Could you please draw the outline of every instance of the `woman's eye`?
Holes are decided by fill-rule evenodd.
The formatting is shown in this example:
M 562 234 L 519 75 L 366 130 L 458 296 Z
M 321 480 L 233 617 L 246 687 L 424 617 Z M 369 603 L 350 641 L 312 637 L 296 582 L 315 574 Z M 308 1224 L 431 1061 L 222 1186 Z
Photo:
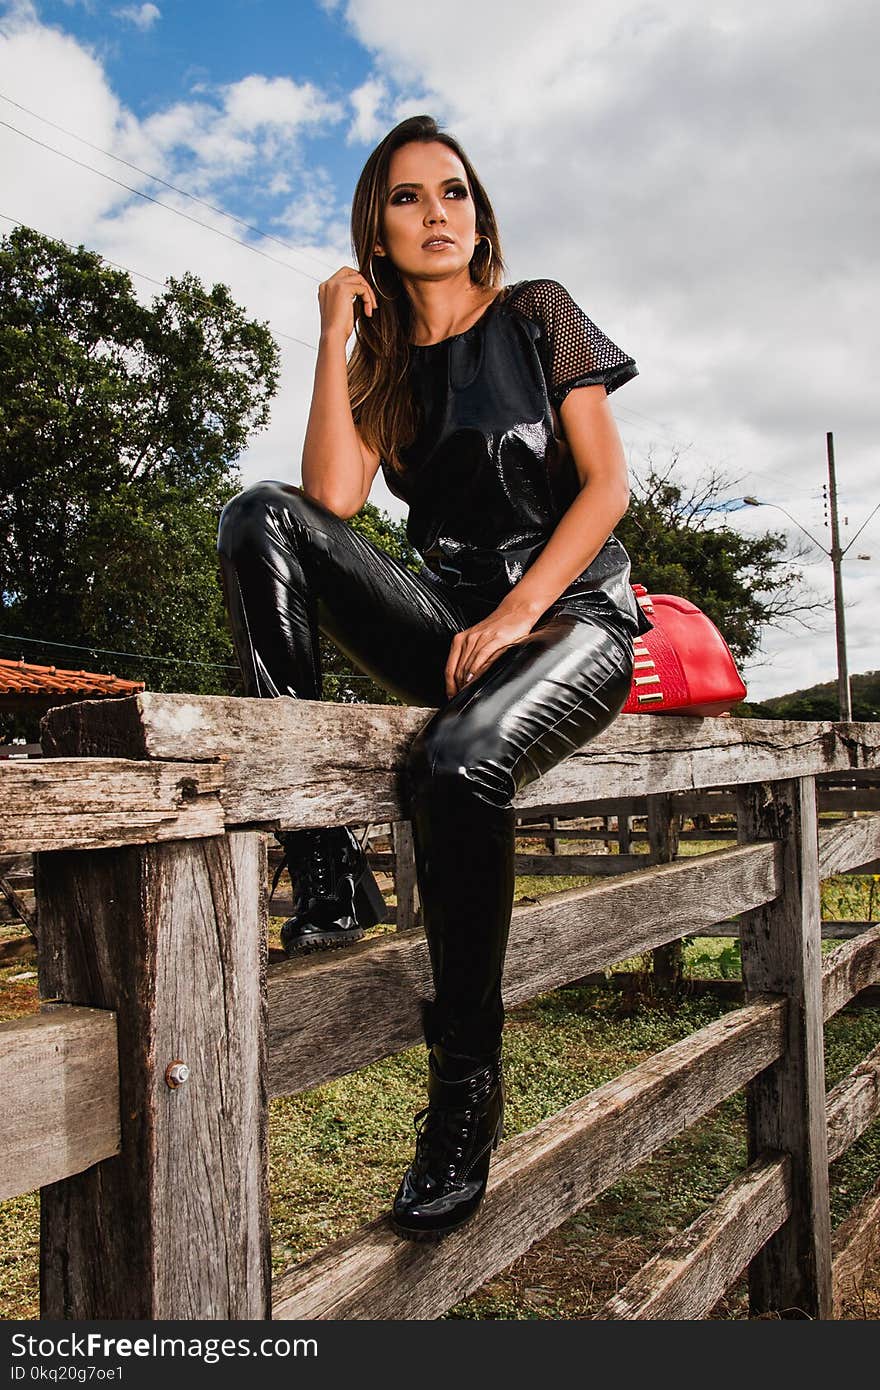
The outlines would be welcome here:
M 412 198 L 416 196 L 414 192 L 410 191 L 404 191 L 394 197 L 392 201 L 393 205 L 403 203 L 404 199 Z M 467 189 L 459 185 L 449 189 L 446 193 L 453 193 L 461 197 L 467 197 Z

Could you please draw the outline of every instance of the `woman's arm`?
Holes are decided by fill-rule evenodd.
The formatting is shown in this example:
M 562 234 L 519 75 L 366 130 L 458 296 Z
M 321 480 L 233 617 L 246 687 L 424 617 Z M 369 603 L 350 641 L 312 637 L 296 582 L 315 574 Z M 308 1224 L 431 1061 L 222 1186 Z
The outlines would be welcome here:
M 572 389 L 562 402 L 560 415 L 582 488 L 562 517 L 538 558 L 494 611 L 504 615 L 520 614 L 535 621 L 594 559 L 626 511 L 629 503 L 628 473 L 623 448 L 603 383 Z
M 320 337 L 311 405 L 302 456 L 302 486 L 307 494 L 338 515 L 349 517 L 360 509 L 365 480 L 365 461 L 360 439 L 353 421 L 347 382 L 346 340 L 337 332 Z
M 312 398 L 302 457 L 302 482 L 304 492 L 338 515 L 348 518 L 359 511 L 368 494 L 379 463 L 378 455 L 366 450 L 354 423 L 348 390 L 346 346 L 354 327 L 353 299 L 362 298 L 370 315 L 377 304 L 375 293 L 364 277 L 352 267 L 344 266 L 318 288 L 321 328 Z
M 452 640 L 445 670 L 446 691 L 449 698 L 483 671 L 503 649 L 525 640 L 540 617 L 597 555 L 628 507 L 629 491 L 626 463 L 616 424 L 606 401 L 606 387 L 602 383 L 572 389 L 562 402 L 561 417 L 582 488 L 563 516 L 535 562 L 487 618 L 457 634 Z

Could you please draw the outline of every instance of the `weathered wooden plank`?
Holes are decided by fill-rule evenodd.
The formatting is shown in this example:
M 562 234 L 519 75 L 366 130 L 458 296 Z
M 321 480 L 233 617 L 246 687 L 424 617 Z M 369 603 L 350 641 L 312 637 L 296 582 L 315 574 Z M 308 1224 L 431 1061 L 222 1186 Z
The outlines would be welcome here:
M 720 901 L 733 912 L 774 897 L 778 891 L 776 847 L 766 844 L 710 853 L 584 888 L 577 888 L 513 909 L 504 976 L 504 997 L 507 1007 L 687 933 L 698 934 L 710 921 Z M 269 970 L 270 1093 L 277 1096 L 320 1084 L 420 1041 L 422 1000 L 432 997 L 433 987 L 426 941 L 421 932 L 397 938 L 396 934 L 356 944 L 341 957 L 335 954 L 274 965 Z
M 875 787 L 866 787 L 855 790 L 836 790 L 830 789 L 821 793 L 819 797 L 819 806 L 820 812 L 849 810 L 856 811 L 880 811 L 880 790 Z
M 681 1233 L 676 1234 L 599 1312 L 599 1319 L 695 1319 L 706 1315 L 770 1236 L 791 1214 L 789 1161 L 786 1155 L 776 1159 L 764 1154 L 724 1191 L 711 1208 Z M 827 1095 L 828 1162 L 838 1159 L 880 1114 L 880 1044 Z M 840 1295 L 852 1292 L 862 1280 L 864 1263 L 871 1253 L 870 1242 L 865 1243 L 872 1219 L 880 1219 L 880 1206 L 865 1225 L 861 1210 L 849 1226 L 845 1221 L 832 1236 L 835 1317 L 839 1315 Z
M 99 854 L 64 852 L 36 856 L 41 928 L 40 979 L 42 995 L 115 1009 L 119 1030 L 121 1153 L 72 1179 L 43 1188 L 41 1206 L 41 1307 L 44 1318 L 234 1319 L 267 1317 L 270 1295 L 266 1177 L 265 1004 L 265 848 L 260 833 L 243 833 L 167 845 L 106 850 Z M 178 1060 L 189 1068 L 189 1079 L 175 1088 L 169 1085 L 167 1067 Z
M 80 1007 L 45 1006 L 42 1013 L 0 1025 L 0 1113 L 5 1117 L 0 1132 L 0 1199 L 34 1191 L 43 1185 L 71 1176 L 119 1152 L 120 1139 L 116 1020 L 112 1012 Z
M 13 922 L 24 925 L 21 913 L 14 908 L 4 896 L 0 896 L 0 923 L 8 923 Z M 22 898 L 27 913 L 35 914 L 35 902 L 32 890 L 16 895 Z
M 604 865 L 608 871 L 630 872 L 651 863 L 668 862 L 674 857 L 680 840 L 703 841 L 717 839 L 736 842 L 736 827 L 714 831 L 698 831 L 682 833 L 678 827 L 681 817 L 675 809 L 674 797 L 646 798 L 649 809 L 660 804 L 666 809 L 656 812 L 656 822 L 645 832 L 631 832 L 631 839 L 649 840 L 650 852 L 642 855 L 584 855 L 568 853 L 545 855 L 517 854 L 517 872 L 533 874 L 565 872 L 570 864 L 570 872 L 588 874 L 601 872 Z M 848 871 L 880 851 L 880 815 L 840 822 L 819 832 L 820 875 L 822 879 Z M 617 831 L 608 833 L 574 828 L 555 832 L 565 838 L 617 840 Z M 673 849 L 671 835 L 667 846 L 666 814 L 674 819 L 676 826 Z M 530 837 L 550 841 L 554 831 L 530 832 Z M 377 854 L 377 865 L 382 867 L 391 855 Z M 561 870 L 556 863 L 560 858 L 566 861 Z
M 712 1206 L 683 1231 L 672 1237 L 599 1311 L 597 1319 L 632 1320 L 693 1320 L 705 1317 L 773 1233 L 789 1218 L 791 1212 L 790 1161 L 787 1155 L 762 1155 L 723 1191 Z
M 858 1299 L 864 1288 L 868 1267 L 874 1263 L 880 1250 L 880 1178 L 835 1231 L 832 1240 L 833 1263 L 832 1267 L 834 1316 L 839 1317 L 846 1299 Z
M 880 1114 L 880 1043 L 829 1092 L 827 1104 L 828 1150 L 829 1162 L 833 1162 L 843 1154 Z
M 515 855 L 515 871 L 517 875 L 542 876 L 597 876 L 609 873 L 631 872 L 650 866 L 651 860 L 647 854 L 620 854 L 608 852 L 596 854 L 565 853 L 535 854 L 518 851 Z M 374 870 L 390 872 L 394 866 L 394 856 L 391 852 L 378 851 L 369 855 L 369 861 Z M 724 838 L 731 843 L 735 842 L 735 832 L 730 832 Z M 616 841 L 617 837 L 615 833 L 610 838 Z
M 548 842 L 554 837 L 558 840 L 596 842 L 604 842 L 608 844 L 619 844 L 622 831 L 613 829 L 608 830 L 562 826 L 554 832 L 545 828 L 533 829 L 529 827 L 527 832 L 528 838 Z M 735 842 L 736 836 L 735 826 L 727 828 L 700 830 L 680 830 L 678 834 L 678 842 L 687 841 L 705 842 L 716 840 Z M 644 842 L 649 840 L 648 831 L 630 830 L 627 837 L 630 842 Z M 526 830 L 518 830 L 518 835 L 526 834 Z M 676 812 L 677 819 L 681 819 L 680 814 Z M 622 821 L 626 821 L 628 817 L 621 817 Z M 629 853 L 629 849 L 622 852 Z
M 863 920 L 850 920 L 828 919 L 821 922 L 821 935 L 823 940 L 838 940 L 849 939 L 860 935 L 876 924 Z M 731 920 L 716 923 L 700 934 L 709 937 L 739 937 L 739 922 Z
M 669 1139 L 686 1128 L 780 1054 L 784 1030 L 785 1001 L 758 1002 L 731 1013 L 650 1058 L 501 1146 L 490 1174 L 486 1196 L 477 1218 L 436 1246 L 401 1241 L 385 1217 L 332 1244 L 274 1281 L 273 1319 L 397 1319 L 434 1318 L 475 1289 Z
M 0 942 L 0 967 L 4 967 L 18 960 L 27 959 L 34 960 L 36 952 L 36 944 L 34 938 L 30 934 L 8 939 Z
M 871 876 L 875 874 L 880 874 L 880 859 L 875 859 L 863 864 L 855 865 L 848 869 L 843 871 L 846 874 L 858 876 Z
M 222 763 L 211 763 L 126 761 L 118 758 L 52 759 L 0 763 L 0 800 L 5 808 L 0 828 L 0 854 L 61 849 L 89 849 L 128 844 L 211 836 L 224 830 L 223 812 L 219 796 L 224 782 Z
M 673 798 L 668 794 L 648 797 L 647 831 L 650 863 L 657 864 L 671 863 L 679 850 L 680 818 L 674 809 Z M 681 940 L 677 939 L 652 950 L 653 976 L 658 987 L 662 989 L 676 988 L 683 974 L 683 950 Z
M 880 856 L 880 815 L 871 815 L 838 822 L 833 828 L 820 830 L 819 835 L 819 876 L 822 880 L 852 868 Z
M 229 756 L 224 802 L 228 824 L 259 822 L 297 826 L 407 819 L 409 811 L 399 804 L 398 773 L 413 737 L 434 711 L 412 707 L 349 705 L 282 698 L 267 700 L 145 692 L 125 700 L 83 703 L 51 710 L 43 722 L 43 748 L 54 755 L 67 754 L 206 760 Z M 516 806 L 576 803 L 588 791 L 591 798 L 642 795 L 880 765 L 880 724 L 684 718 L 633 715 L 615 721 L 608 730 L 518 794 Z
M 826 956 L 823 965 L 823 1015 L 826 1020 L 846 1005 L 852 997 L 864 989 L 880 982 L 880 923 L 850 941 L 844 943 Z
M 393 867 L 396 901 L 395 919 L 398 931 L 406 931 L 416 927 L 420 914 L 420 906 L 412 829 L 410 821 L 400 821 L 392 824 L 393 857 Z
M 817 788 L 820 811 L 843 809 L 868 810 L 873 808 L 872 799 L 880 788 L 877 770 L 869 768 L 840 773 L 818 774 Z M 530 807 L 525 813 L 530 819 L 555 813 L 567 817 L 586 818 L 623 815 L 645 817 L 647 813 L 647 799 L 644 795 L 596 799 L 592 797 L 570 804 Z M 736 796 L 734 791 L 723 787 L 673 793 L 678 813 L 685 818 L 695 814 L 728 815 L 736 812 Z M 838 795 L 854 800 L 843 800 L 839 806 L 832 799 Z M 859 798 L 865 796 L 864 804 Z
M 518 875 L 542 877 L 559 876 L 603 876 L 634 872 L 648 867 L 651 862 L 648 855 L 618 854 L 609 853 L 594 855 L 574 853 L 539 855 L 519 853 L 515 855 L 515 871 Z
M 791 1154 L 792 1215 L 758 1252 L 748 1267 L 751 1312 L 826 1318 L 831 1316 L 830 1218 L 824 1060 L 818 842 L 815 783 L 810 777 L 741 789 L 738 810 L 739 837 L 743 842 L 765 838 L 781 842 L 784 890 L 777 899 L 743 916 L 740 935 L 743 979 L 747 999 L 770 991 L 789 1000 L 786 1046 L 782 1058 L 747 1087 L 748 1156 L 750 1161 L 769 1150 Z
M 0 921 L 13 920 L 18 920 L 27 926 L 33 937 L 36 938 L 36 915 L 34 899 L 32 894 L 28 894 L 27 898 L 15 888 L 8 879 L 0 874 Z

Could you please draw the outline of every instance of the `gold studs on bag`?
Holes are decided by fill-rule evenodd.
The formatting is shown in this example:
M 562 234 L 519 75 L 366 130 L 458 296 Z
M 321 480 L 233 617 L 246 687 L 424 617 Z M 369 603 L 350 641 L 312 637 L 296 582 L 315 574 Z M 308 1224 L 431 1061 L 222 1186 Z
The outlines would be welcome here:
M 656 665 L 653 658 L 640 637 L 634 639 L 634 671 L 652 671 L 656 674 L 644 675 L 635 675 L 633 682 L 635 687 L 656 684 L 660 684 L 660 677 L 656 672 Z M 664 700 L 664 692 L 660 691 L 638 692 L 637 699 L 639 704 L 660 703 Z

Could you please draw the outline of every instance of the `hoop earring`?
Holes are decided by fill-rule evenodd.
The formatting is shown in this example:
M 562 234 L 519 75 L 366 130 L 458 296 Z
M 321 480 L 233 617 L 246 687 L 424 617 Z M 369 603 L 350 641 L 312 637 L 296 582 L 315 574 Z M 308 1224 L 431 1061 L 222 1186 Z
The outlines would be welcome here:
M 377 292 L 380 296 L 390 300 L 396 299 L 398 296 L 397 294 L 391 295 L 386 294 L 380 290 L 375 276 L 375 272 L 373 266 L 373 262 L 374 256 L 371 254 L 369 261 L 370 277 Z
M 493 256 L 493 247 L 490 238 L 485 234 L 480 234 L 480 240 L 486 240 L 489 246 L 489 257 L 486 268 L 487 272 L 491 265 Z

